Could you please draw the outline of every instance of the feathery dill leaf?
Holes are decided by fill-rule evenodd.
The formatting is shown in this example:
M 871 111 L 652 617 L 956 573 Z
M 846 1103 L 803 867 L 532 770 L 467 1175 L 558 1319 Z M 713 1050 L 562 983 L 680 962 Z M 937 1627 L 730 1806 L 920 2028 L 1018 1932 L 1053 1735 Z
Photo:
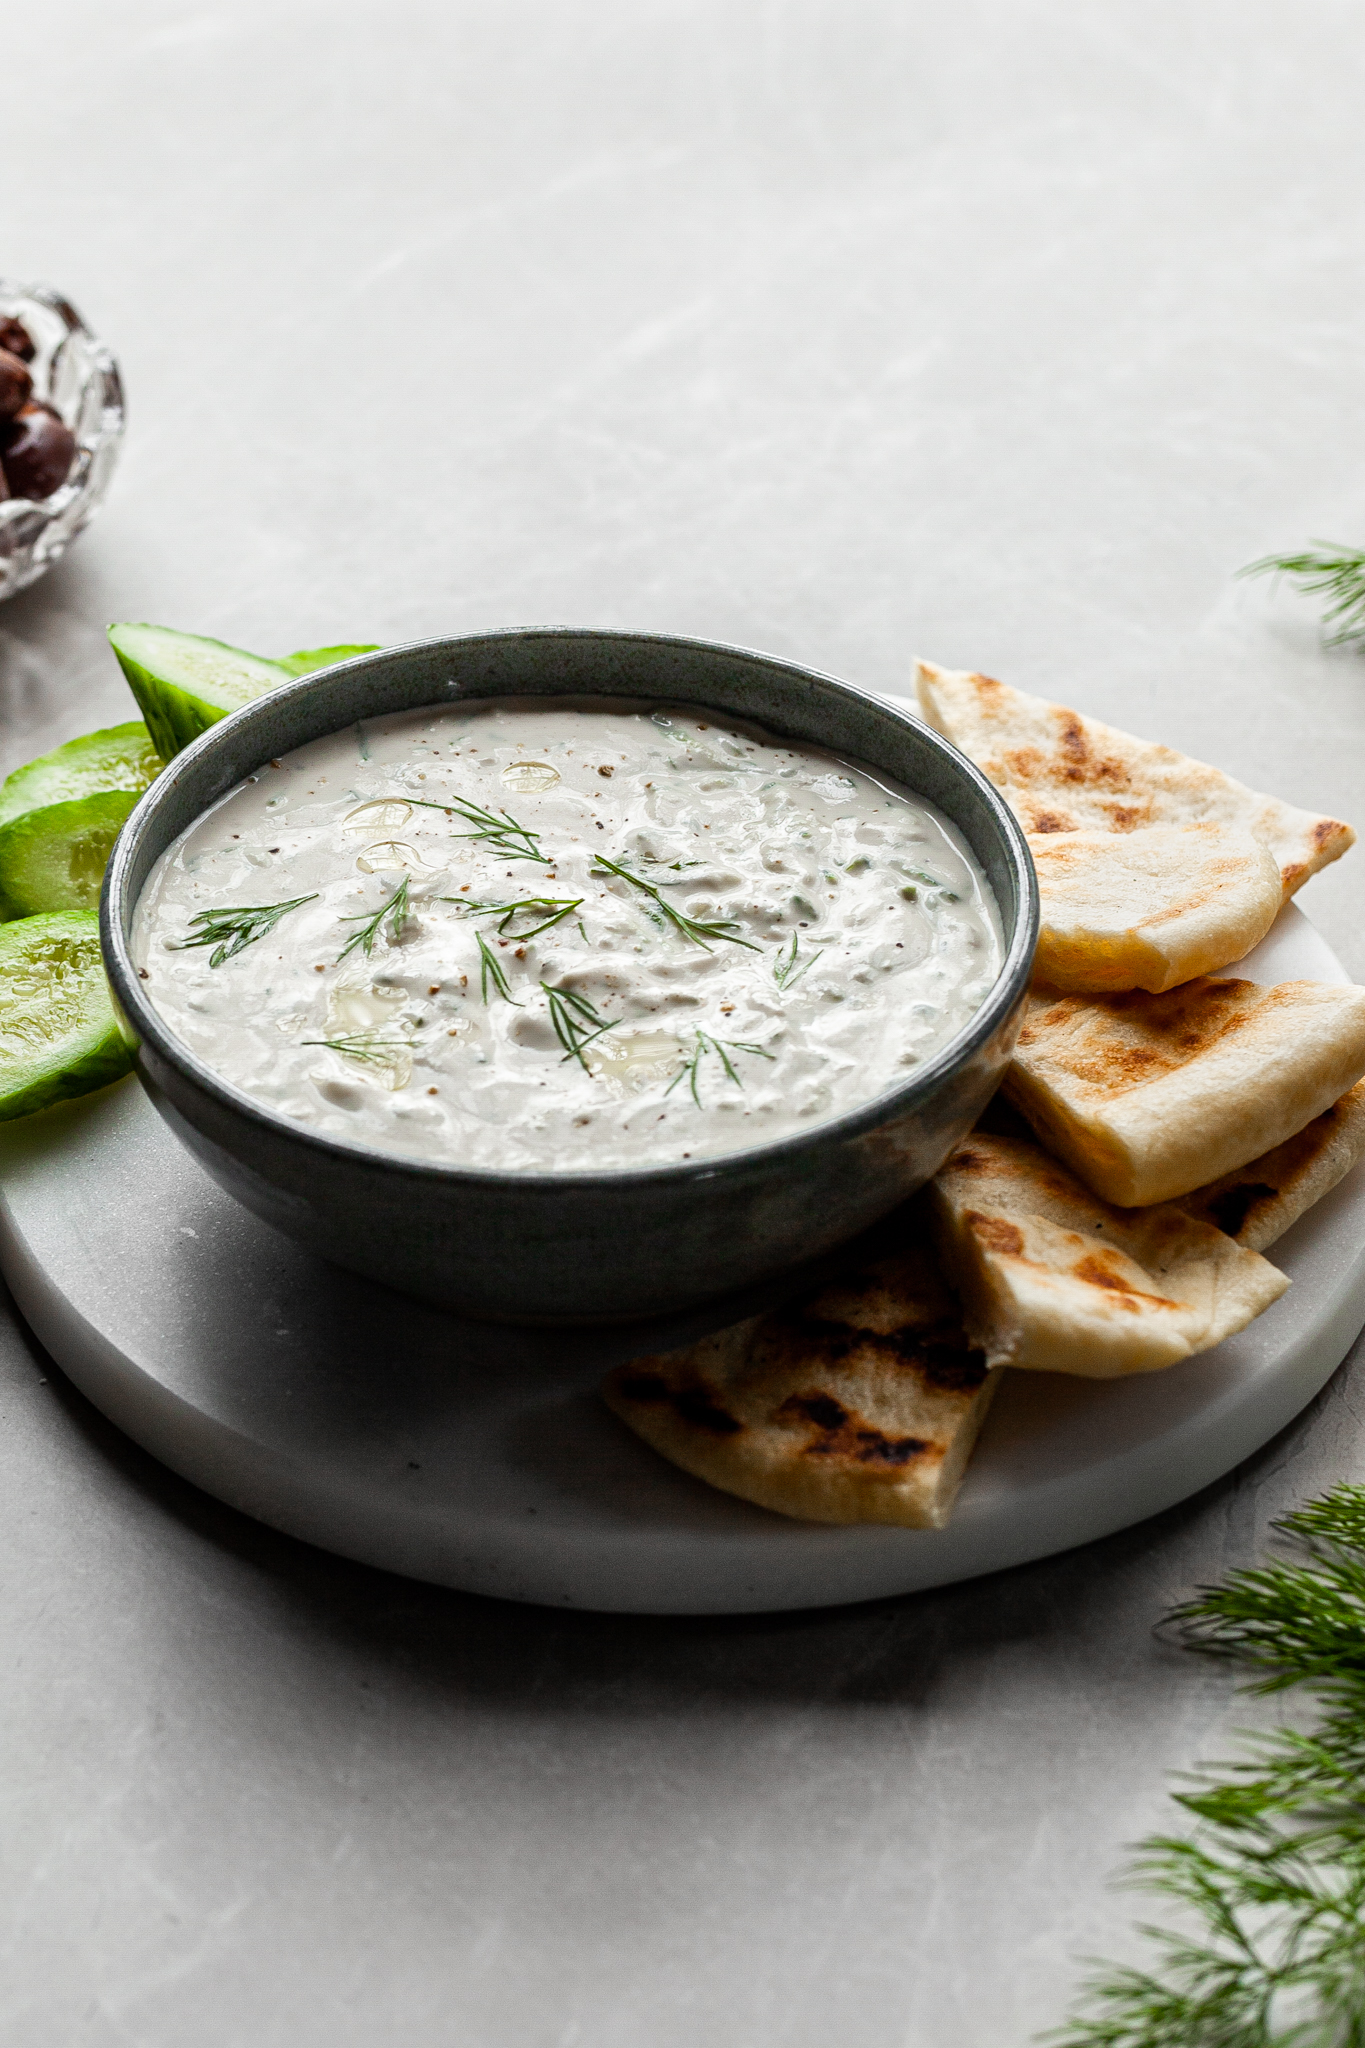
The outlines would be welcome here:
M 488 999 L 488 988 L 491 981 L 498 995 L 515 1007 L 522 1007 L 511 995 L 509 986 L 503 969 L 495 954 L 489 947 L 482 933 L 475 933 L 480 956 L 480 979 L 482 999 L 486 1006 Z
M 210 958 L 210 968 L 216 968 L 239 953 L 247 946 L 272 931 L 284 915 L 316 897 L 315 893 L 273 905 L 229 908 L 200 912 L 189 920 L 189 929 L 194 934 L 179 942 L 179 950 L 212 945 L 215 949 Z
M 435 809 L 454 814 L 475 827 L 473 831 L 452 835 L 459 839 L 468 839 L 486 842 L 494 853 L 509 860 L 531 859 L 543 863 L 547 860 L 539 844 L 539 834 L 535 829 L 522 826 L 505 810 L 498 814 L 492 813 L 465 799 L 453 796 L 441 802 L 418 798 L 404 792 L 401 800 L 418 807 Z
M 624 880 L 651 900 L 652 914 L 656 923 L 670 924 L 683 936 L 709 952 L 711 940 L 726 941 L 756 952 L 760 948 L 734 935 L 734 920 L 696 920 L 679 910 L 662 895 L 660 886 L 647 881 L 622 865 L 599 853 L 595 858 L 594 873 L 607 873 Z
M 1286 1727 L 1252 1741 L 1244 1760 L 1203 1767 L 1174 1798 L 1195 1823 L 1186 1835 L 1156 1835 L 1140 1846 L 1129 1881 L 1184 1908 L 1192 1931 L 1143 1927 L 1157 1954 L 1152 1970 L 1107 1970 L 1084 1987 L 1075 2020 L 1048 2037 L 1060 2048 L 1361 2048 L 1365 2041 L 1365 1487 L 1343 1484 L 1275 1525 L 1301 1555 L 1233 1573 L 1222 1586 L 1204 1588 L 1169 1617 L 1192 1650 L 1245 1662 L 1256 1672 L 1250 1689 L 1265 1692 L 1301 1684 L 1313 1689 L 1323 1712 L 1307 1734 Z
M 773 977 L 779 989 L 785 992 L 794 986 L 822 956 L 823 948 L 801 960 L 799 953 L 799 941 L 797 933 L 793 932 L 788 946 L 779 949 L 773 968 Z
M 665 1095 L 671 1094 L 674 1088 L 686 1077 L 695 1106 L 702 1107 L 699 1085 L 702 1062 L 712 1053 L 718 1055 L 727 1078 L 735 1085 L 743 1087 L 743 1083 L 729 1056 L 730 1051 L 742 1052 L 771 1060 L 775 1056 L 754 1042 L 720 1040 L 697 1028 L 694 1034 L 693 1051 L 665 1090 Z
M 347 914 L 339 921 L 361 923 L 361 928 L 350 937 L 338 957 L 338 964 L 347 957 L 356 946 L 360 946 L 367 958 L 371 955 L 374 942 L 386 917 L 391 918 L 390 931 L 392 940 L 397 942 L 408 914 L 408 879 L 405 875 L 392 896 L 374 914 L 364 913 Z
M 453 904 L 469 915 L 499 915 L 498 933 L 522 941 L 529 940 L 562 921 L 581 906 L 583 899 L 559 899 L 537 896 L 504 903 L 487 903 L 465 897 L 443 897 L 437 900 Z M 523 911 L 538 913 L 547 910 L 553 913 L 527 928 L 513 929 L 516 913 Z
M 1365 549 L 1353 549 L 1337 542 L 1313 541 L 1308 550 L 1295 554 L 1273 555 L 1261 558 L 1236 572 L 1240 578 L 1271 575 L 1277 579 L 1288 577 L 1302 592 L 1329 600 L 1323 605 L 1323 624 L 1328 628 L 1327 645 L 1342 645 L 1365 639 Z
M 564 987 L 554 987 L 542 981 L 540 985 L 548 1000 L 553 1026 L 560 1043 L 565 1049 L 561 1063 L 574 1058 L 587 1071 L 587 1063 L 583 1057 L 583 1048 L 620 1023 L 621 1019 L 605 1020 L 600 1016 L 588 998 L 577 991 Z

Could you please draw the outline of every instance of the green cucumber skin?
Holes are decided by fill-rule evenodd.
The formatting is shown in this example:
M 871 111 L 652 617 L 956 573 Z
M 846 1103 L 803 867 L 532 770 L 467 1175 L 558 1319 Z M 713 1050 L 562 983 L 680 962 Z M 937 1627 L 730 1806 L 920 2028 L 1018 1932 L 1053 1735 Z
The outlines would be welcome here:
M 147 725 L 137 721 L 83 735 L 16 769 L 0 787 L 0 828 L 32 810 L 94 794 L 123 790 L 140 795 L 165 765 L 153 747 Z
M 295 677 L 316 672 L 351 658 L 371 652 L 380 651 L 379 644 L 348 644 L 298 652 L 277 659 L 277 665 Z
M 214 706 L 154 677 L 115 646 L 115 652 L 159 755 L 167 762 L 226 714 L 225 710 Z
M 260 695 L 281 683 L 328 668 L 362 653 L 378 650 L 371 644 L 348 644 L 298 651 L 276 661 L 204 636 L 181 634 L 176 629 L 125 623 L 110 625 L 107 635 L 161 758 L 167 761 L 240 704 L 219 702 L 201 685 L 192 689 L 150 669 L 126 641 L 135 634 L 141 653 L 151 659 L 146 643 L 149 633 L 164 641 L 168 667 L 173 667 L 176 643 L 199 650 L 210 648 L 273 673 L 262 677 Z
M 134 1054 L 120 1031 L 103 971 L 97 914 L 83 911 L 47 914 L 19 920 L 0 928 L 0 1120 L 13 1120 L 103 1087 L 130 1071 Z M 75 968 L 84 983 L 79 1019 L 60 1042 L 43 1051 L 10 1055 L 8 1027 L 14 1008 L 4 1000 L 4 991 L 14 985 L 16 970 L 59 951 L 64 946 L 76 955 Z
M 97 907 L 104 868 L 116 837 L 139 798 L 131 791 L 112 791 L 30 810 L 0 829 L 0 919 L 16 920 L 53 912 L 92 911 Z M 76 870 L 82 845 L 92 847 L 92 854 Z M 97 857 L 101 841 L 105 841 L 102 858 Z
M 164 647 L 168 666 L 173 665 L 178 642 L 184 651 L 211 649 L 262 670 L 258 696 L 292 678 L 288 670 L 266 658 L 209 637 L 184 634 L 171 628 L 120 622 L 107 628 L 107 635 L 161 757 L 168 760 L 232 710 L 240 708 L 240 698 L 230 704 L 215 699 L 200 681 L 192 688 L 174 682 L 146 665 L 124 640 L 133 636 L 144 654 L 153 659 L 146 643 L 149 635 Z

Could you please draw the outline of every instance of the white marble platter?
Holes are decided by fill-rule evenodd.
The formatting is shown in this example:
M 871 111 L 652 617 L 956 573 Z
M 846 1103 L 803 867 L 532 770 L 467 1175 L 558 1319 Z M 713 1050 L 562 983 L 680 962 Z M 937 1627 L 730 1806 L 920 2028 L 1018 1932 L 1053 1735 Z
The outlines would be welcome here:
M 1253 1326 L 1210 1353 L 1164 1372 L 1118 1383 L 1010 1373 L 989 1417 L 950 1527 L 940 1532 L 814 1526 L 787 1520 L 714 1491 L 660 1461 L 605 1410 L 594 1391 L 604 1369 L 640 1346 L 639 1331 L 527 1331 L 467 1323 L 330 1268 L 255 1219 L 207 1178 L 130 1079 L 88 1099 L 0 1129 L 0 1262 L 21 1311 L 60 1367 L 113 1422 L 184 1477 L 258 1519 L 348 1557 L 464 1590 L 537 1603 L 642 1612 L 738 1613 L 852 1602 L 944 1584 L 1081 1544 L 1158 1512 L 1210 1483 L 1282 1429 L 1326 1382 L 1365 1322 L 1365 1172 L 1357 1170 L 1272 1250 L 1294 1285 Z M 1292 906 L 1240 971 L 1262 981 L 1347 978 L 1313 926 Z

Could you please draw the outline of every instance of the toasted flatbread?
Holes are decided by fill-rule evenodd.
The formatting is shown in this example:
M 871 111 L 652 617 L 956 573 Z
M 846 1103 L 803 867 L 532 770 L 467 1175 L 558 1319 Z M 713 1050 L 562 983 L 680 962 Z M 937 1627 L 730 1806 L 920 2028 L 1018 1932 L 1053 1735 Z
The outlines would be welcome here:
M 1040 884 L 1042 919 L 1034 970 L 1037 980 L 1067 993 L 1110 993 L 1138 989 L 1156 994 L 1241 959 L 1270 929 L 1282 905 L 1280 872 L 1271 853 L 1242 829 L 1204 821 L 1181 826 L 1149 826 L 1124 835 L 1087 830 L 1029 837 Z
M 825 1523 L 879 1523 L 926 1529 L 944 1526 L 998 1378 L 965 1339 L 958 1312 L 925 1247 L 921 1244 L 837 1281 L 798 1307 L 730 1327 L 684 1350 L 634 1359 L 607 1376 L 602 1393 L 611 1409 L 658 1452 L 693 1475 L 720 1489 L 787 1516 Z
M 1178 1203 L 1185 1212 L 1219 1228 L 1248 1250 L 1264 1251 L 1349 1173 L 1365 1154 L 1365 1085 L 1363 1081 L 1282 1145 L 1187 1196 Z
M 1175 1200 L 1271 1151 L 1328 1109 L 1365 1074 L 1365 987 L 1297 981 L 1266 988 L 1244 980 L 1200 978 L 1159 996 L 1140 992 L 1092 998 L 1037 991 L 1030 999 L 1004 1090 L 1053 1153 L 1068 1164 L 1095 1193 L 1123 1208 Z
M 929 1187 L 936 1237 L 945 1268 L 961 1296 L 967 1330 L 990 1364 L 1108 1378 L 1161 1369 L 1209 1348 L 1246 1325 L 1285 1290 L 1289 1281 L 1266 1261 L 1171 1204 L 1128 1213 L 1099 1200 L 1036 1144 L 975 1131 L 956 1149 Z
M 947 671 L 920 661 L 917 680 L 920 705 L 926 721 L 966 752 L 1001 790 L 1031 836 L 1084 829 L 1127 833 L 1142 827 L 1209 821 L 1240 827 L 1269 849 L 1280 870 L 1283 897 L 1287 900 L 1312 874 L 1341 856 L 1355 840 L 1353 829 L 1337 820 L 1307 812 L 1251 790 L 1215 768 L 979 674 Z

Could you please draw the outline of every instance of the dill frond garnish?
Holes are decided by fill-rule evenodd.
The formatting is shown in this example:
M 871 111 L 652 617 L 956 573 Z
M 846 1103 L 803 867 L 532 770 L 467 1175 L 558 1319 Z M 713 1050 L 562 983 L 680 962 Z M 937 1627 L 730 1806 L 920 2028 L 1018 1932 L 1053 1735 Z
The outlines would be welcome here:
M 338 957 L 338 963 L 346 958 L 356 946 L 360 946 L 367 957 L 371 955 L 374 942 L 386 917 L 391 919 L 390 932 L 391 940 L 397 942 L 408 914 L 408 879 L 405 875 L 390 899 L 373 916 L 366 913 L 348 914 L 342 918 L 343 923 L 364 921 L 361 929 L 352 935 Z
M 272 931 L 284 915 L 316 897 L 314 893 L 274 905 L 227 908 L 198 913 L 190 920 L 189 929 L 195 934 L 179 942 L 178 949 L 215 946 L 208 965 L 215 969 L 254 942 Z
M 1323 608 L 1323 623 L 1328 629 L 1327 644 L 1335 647 L 1365 639 L 1365 551 L 1326 541 L 1313 541 L 1308 550 L 1299 553 L 1263 557 L 1236 572 L 1239 578 L 1270 575 L 1277 580 L 1287 577 L 1304 593 L 1329 599 Z
M 667 1096 L 685 1077 L 689 1082 L 690 1093 L 697 1108 L 703 1107 L 698 1085 L 702 1063 L 711 1052 L 718 1055 L 727 1078 L 735 1085 L 743 1087 L 743 1082 L 728 1055 L 730 1051 L 742 1052 L 771 1060 L 775 1056 L 753 1042 L 720 1040 L 697 1028 L 694 1034 L 694 1051 L 664 1091 Z
M 522 941 L 528 940 L 559 923 L 580 907 L 583 899 L 553 899 L 546 897 L 535 897 L 498 904 L 486 903 L 464 897 L 443 897 L 437 900 L 453 904 L 469 914 L 502 916 L 497 928 L 500 934 Z M 553 914 L 528 928 L 513 929 L 515 913 L 522 911 L 536 912 L 549 909 Z
M 797 933 L 792 933 L 789 947 L 780 948 L 773 966 L 773 977 L 779 989 L 785 992 L 795 985 L 823 954 L 823 948 L 801 960 L 799 956 L 799 942 Z
M 534 829 L 522 826 L 505 810 L 498 814 L 491 813 L 465 799 L 452 797 L 441 802 L 416 798 L 404 792 L 402 800 L 419 807 L 431 808 L 456 815 L 477 828 L 471 832 L 454 834 L 456 838 L 487 842 L 492 851 L 509 860 L 532 859 L 542 864 L 549 864 L 539 845 L 539 835 Z
M 488 990 L 490 979 L 499 996 L 516 1007 L 521 1007 L 510 994 L 510 989 L 504 972 L 496 956 L 489 947 L 482 933 L 476 933 L 481 962 L 480 975 L 482 1001 L 488 1003 Z
M 340 1035 L 334 1038 L 298 1041 L 303 1045 L 327 1048 L 354 1060 L 381 1066 L 395 1066 L 411 1053 L 411 1044 L 407 1038 L 384 1037 L 378 1029 Z
M 540 986 L 548 999 L 552 1023 L 560 1043 L 565 1049 L 561 1063 L 574 1058 L 588 1072 L 587 1064 L 583 1057 L 583 1048 L 594 1040 L 615 1027 L 621 1020 L 604 1020 L 597 1012 L 589 1000 L 576 991 L 562 987 L 556 988 L 541 981 Z
M 1186 1834 L 1154 1837 L 1140 1846 L 1130 1881 L 1184 1908 L 1196 1931 L 1143 1927 L 1158 1954 L 1151 1970 L 1114 1969 L 1089 1982 L 1072 2023 L 1046 2038 L 1064 2048 L 1357 2048 L 1365 2029 L 1365 1486 L 1341 1485 L 1274 1525 L 1304 1553 L 1301 1561 L 1241 1569 L 1170 1616 L 1195 1651 L 1243 1661 L 1259 1671 L 1250 1688 L 1264 1693 L 1303 1683 L 1314 1690 L 1323 1713 L 1309 1731 L 1283 1727 L 1255 1741 L 1246 1760 L 1203 1767 L 1176 1799 L 1195 1824 Z
M 735 920 L 704 921 L 691 918 L 666 901 L 659 886 L 645 880 L 627 868 L 599 853 L 595 858 L 594 874 L 607 873 L 622 879 L 647 896 L 653 905 L 652 919 L 661 926 L 670 925 L 691 942 L 708 951 L 712 949 L 708 941 L 726 941 L 758 952 L 758 947 L 736 936 L 733 929 Z

